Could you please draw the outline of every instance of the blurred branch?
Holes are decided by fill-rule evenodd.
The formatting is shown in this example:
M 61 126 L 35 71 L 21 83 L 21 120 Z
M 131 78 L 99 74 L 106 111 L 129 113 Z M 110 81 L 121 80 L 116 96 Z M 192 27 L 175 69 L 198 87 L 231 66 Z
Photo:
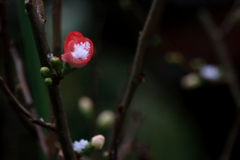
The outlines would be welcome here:
M 56 56 L 60 57 L 61 55 L 61 12 L 62 4 L 62 0 L 53 0 L 52 15 L 52 21 L 53 27 L 52 25 L 53 37 L 53 54 Z
M 11 91 L 15 90 L 14 89 L 14 81 L 12 75 L 13 74 L 12 61 L 10 53 L 10 41 L 8 33 L 7 14 L 6 16 L 7 12 L 6 13 L 7 6 L 6 1 L 2 0 L 0 0 L 0 29 L 1 27 L 0 33 L 2 45 L 2 50 L 3 56 L 4 62 L 3 60 L 4 66 L 3 65 L 4 70 L 4 74 L 8 85 Z
M 32 28 L 33 33 L 39 56 L 42 67 L 44 66 L 50 68 L 51 68 L 47 60 L 47 56 L 50 52 L 46 37 L 45 28 L 45 22 L 46 20 L 43 14 L 43 7 L 44 9 L 43 2 L 40 0 L 25 0 L 25 6 L 28 13 L 28 14 Z M 60 93 L 59 89 L 57 85 L 53 85 L 48 87 L 48 90 L 56 122 L 56 131 L 62 148 L 65 159 L 70 160 L 76 160 L 76 158 L 75 154 L 73 150 L 72 143 L 68 127 L 65 113 L 63 107 L 62 102 L 60 97 Z
M 219 159 L 220 160 L 230 160 L 231 155 L 238 133 L 238 132 L 240 125 L 240 87 L 237 79 L 237 75 L 231 61 L 229 56 L 229 52 L 222 38 L 220 31 L 216 27 L 213 20 L 207 10 L 201 10 L 198 14 L 200 20 L 210 39 L 219 59 L 221 63 L 224 67 L 225 68 L 228 80 L 231 93 L 237 106 L 237 113 L 235 117 L 235 119 L 231 128 L 224 148 L 222 154 Z
M 237 9 L 239 9 L 240 5 L 240 0 L 234 0 L 233 5 L 226 17 L 223 21 L 221 25 L 219 27 L 220 30 L 221 28 L 222 34 L 221 36 L 224 37 L 231 31 L 234 26 L 233 21 L 232 23 L 230 19 L 236 10 Z
M 3 92 L 14 105 L 15 109 L 16 108 L 26 117 L 33 123 L 37 124 L 45 128 L 49 129 L 53 131 L 55 131 L 55 128 L 53 124 L 43 122 L 40 120 L 34 117 L 29 111 L 25 109 L 15 97 L 10 90 L 6 84 L 1 76 L 0 77 L 0 87 Z
M 122 101 L 120 105 L 118 105 L 118 110 L 119 112 L 115 120 L 115 124 L 112 142 L 111 143 L 111 147 L 109 153 L 109 160 L 116 160 L 117 158 L 117 154 L 118 146 L 120 139 L 121 132 L 123 127 L 123 123 L 128 109 L 138 84 L 144 80 L 144 74 L 142 73 L 142 69 L 145 52 L 145 50 L 147 46 L 149 40 L 150 34 L 157 23 L 163 10 L 164 2 L 164 0 L 154 0 L 153 2 L 142 32 L 139 37 L 138 42 L 138 43 L 132 68 L 131 67 L 131 72 L 125 92 Z
M 119 146 L 118 155 L 118 160 L 124 160 L 127 155 L 131 150 L 132 145 L 134 138 L 135 137 L 138 130 L 142 121 L 143 117 L 143 113 L 142 113 L 139 111 L 134 111 L 132 114 L 130 122 L 129 121 L 125 134 L 126 132 L 126 134 L 123 139 L 121 145 Z
M 25 77 L 23 64 L 21 58 L 20 58 L 18 53 L 15 47 L 13 46 L 11 46 L 10 51 L 12 55 L 14 62 L 17 74 L 21 88 L 23 92 L 23 94 L 27 108 L 29 108 L 30 112 L 36 117 L 37 117 L 37 114 L 34 108 L 33 107 L 33 103 L 31 95 L 29 90 L 27 84 Z M 46 158 L 48 154 L 48 150 L 45 137 L 42 130 L 41 131 L 41 127 L 37 125 L 35 125 L 36 133 L 40 144 L 42 149 L 45 156 Z

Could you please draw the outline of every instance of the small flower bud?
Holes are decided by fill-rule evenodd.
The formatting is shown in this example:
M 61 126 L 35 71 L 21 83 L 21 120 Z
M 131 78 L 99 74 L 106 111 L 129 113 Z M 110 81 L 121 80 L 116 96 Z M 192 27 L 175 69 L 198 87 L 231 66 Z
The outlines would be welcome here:
M 102 149 L 103 146 L 105 142 L 105 137 L 101 135 L 97 135 L 93 137 L 92 138 L 90 142 L 90 144 L 93 148 L 94 147 L 95 150 L 99 150 Z
M 112 127 L 114 123 L 115 115 L 111 110 L 106 110 L 102 112 L 101 112 L 98 117 L 97 120 L 97 125 L 99 128 L 106 129 Z
M 80 98 L 78 102 L 79 109 L 81 113 L 85 116 L 87 117 L 85 118 L 90 118 L 92 116 L 93 110 L 93 102 L 89 97 L 85 96 L 84 96 Z
M 50 63 L 54 69 L 55 69 L 58 74 L 60 74 L 62 69 L 62 63 L 60 59 L 61 58 L 59 58 L 55 56 L 50 59 Z
M 181 79 L 181 85 L 183 88 L 190 89 L 199 87 L 201 85 L 202 81 L 198 74 L 196 73 L 191 73 L 185 76 Z
M 51 72 L 49 68 L 47 67 L 42 67 L 40 70 L 40 72 L 43 78 L 47 78 L 51 77 Z
M 45 81 L 45 84 L 49 86 L 52 85 L 53 82 L 51 78 L 45 78 L 44 83 Z

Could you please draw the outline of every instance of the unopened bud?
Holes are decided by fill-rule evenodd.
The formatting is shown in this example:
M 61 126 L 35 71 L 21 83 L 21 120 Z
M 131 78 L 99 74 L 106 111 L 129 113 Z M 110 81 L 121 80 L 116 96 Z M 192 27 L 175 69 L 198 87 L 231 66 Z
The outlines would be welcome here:
M 88 118 L 92 116 L 93 110 L 93 102 L 89 97 L 85 96 L 84 96 L 80 98 L 78 102 L 79 109 L 82 114 Z
M 92 138 L 90 142 L 90 144 L 93 148 L 94 147 L 95 150 L 99 150 L 102 149 L 103 146 L 105 142 L 105 137 L 101 135 L 97 135 L 93 137 Z
M 45 78 L 44 83 L 45 81 L 45 84 L 49 86 L 52 85 L 53 82 L 51 78 Z
M 62 61 L 59 59 L 61 58 L 59 58 L 55 56 L 50 59 L 50 63 L 54 69 L 55 69 L 58 74 L 60 74 L 62 69 Z
M 97 125 L 99 128 L 106 129 L 112 127 L 114 123 L 115 115 L 113 112 L 114 111 L 108 110 L 104 110 L 106 111 L 101 112 L 98 117 L 97 120 Z
M 40 70 L 40 72 L 43 78 L 47 78 L 51 77 L 51 72 L 49 68 L 47 67 L 42 67 Z
M 191 73 L 185 76 L 181 79 L 181 83 L 182 87 L 187 89 L 196 88 L 200 86 L 202 82 L 202 81 L 198 74 L 196 73 Z

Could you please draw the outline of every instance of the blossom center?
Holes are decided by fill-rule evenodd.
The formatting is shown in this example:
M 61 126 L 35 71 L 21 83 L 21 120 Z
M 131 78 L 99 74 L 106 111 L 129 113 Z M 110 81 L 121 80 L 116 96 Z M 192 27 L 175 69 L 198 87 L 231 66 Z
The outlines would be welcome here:
M 90 47 L 90 44 L 87 40 L 86 42 L 82 43 L 84 42 L 80 42 L 79 44 L 74 44 L 74 51 L 71 52 L 74 59 L 81 60 L 85 60 L 87 59 Z

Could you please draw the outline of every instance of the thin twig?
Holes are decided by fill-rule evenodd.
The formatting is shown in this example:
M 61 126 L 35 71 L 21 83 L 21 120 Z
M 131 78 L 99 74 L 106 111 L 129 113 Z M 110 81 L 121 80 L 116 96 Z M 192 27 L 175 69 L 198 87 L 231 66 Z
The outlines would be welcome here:
M 18 79 L 22 89 L 24 98 L 26 105 L 30 112 L 33 116 L 38 117 L 35 109 L 33 106 L 33 101 L 28 87 L 27 84 L 25 77 L 23 64 L 21 59 L 18 53 L 16 48 L 13 46 L 11 46 L 10 49 L 10 51 L 12 55 L 14 62 L 17 74 Z M 45 156 L 46 158 L 48 155 L 48 148 L 47 146 L 45 137 L 42 130 L 41 131 L 41 127 L 37 125 L 35 125 L 35 127 L 39 142 Z
M 125 134 L 121 144 L 119 147 L 118 154 L 118 160 L 124 160 L 127 155 L 131 150 L 134 139 L 142 121 L 143 117 L 143 113 L 139 111 L 134 111 L 132 114 L 131 119 L 126 129 L 126 134 Z
M 217 55 L 221 63 L 224 67 L 225 68 L 228 80 L 231 93 L 237 106 L 237 112 L 235 116 L 235 119 L 229 132 L 229 134 L 227 138 L 226 144 L 220 157 L 219 160 L 230 160 L 231 155 L 238 133 L 240 125 L 240 86 L 237 79 L 237 75 L 229 56 L 230 55 L 228 50 L 223 40 L 221 35 L 222 35 L 215 25 L 213 20 L 207 10 L 201 10 L 198 15 L 200 20 L 210 39 Z
M 15 97 L 10 90 L 7 85 L 4 81 L 2 77 L 0 75 L 0 88 L 1 88 L 3 92 L 14 105 L 14 107 L 20 111 L 24 116 L 28 118 L 30 122 L 37 124 L 45 128 L 49 129 L 53 131 L 55 131 L 55 128 L 53 124 L 49 123 L 42 122 L 42 121 L 34 117 L 29 111 L 25 109 Z
M 119 112 L 116 118 L 115 122 L 115 126 L 109 154 L 109 160 L 116 160 L 117 158 L 117 154 L 118 146 L 123 125 L 124 119 L 136 89 L 139 83 L 144 80 L 144 76 L 142 73 L 142 69 L 145 52 L 145 50 L 147 46 L 150 35 L 150 34 L 157 23 L 160 17 L 160 13 L 162 13 L 164 4 L 164 0 L 154 0 L 153 2 L 142 32 L 139 37 L 136 51 L 131 72 L 125 92 L 121 103 L 118 107 Z
M 53 38 L 53 51 L 54 55 L 60 57 L 61 53 L 61 14 L 62 0 L 53 0 L 52 15 L 52 24 L 53 24 L 52 28 Z
M 41 64 L 41 66 L 45 66 L 49 68 L 51 68 L 47 60 L 47 56 L 50 52 L 46 37 L 45 28 L 44 24 L 45 24 L 46 19 L 44 18 L 43 11 L 44 6 L 41 0 L 29 1 L 31 0 L 26 0 L 25 2 L 25 6 L 29 17 L 32 28 L 33 33 L 39 56 Z M 57 85 L 53 85 L 48 87 L 48 90 L 53 110 L 56 122 L 56 130 L 62 149 L 65 159 L 70 160 L 76 160 L 76 158 L 75 154 L 73 150 L 72 143 L 68 127 L 65 113 L 63 107 L 62 102 L 60 97 L 60 93 L 59 89 Z
M 237 8 L 238 10 L 240 5 L 240 0 L 234 0 L 232 7 L 228 13 L 226 17 L 223 21 L 219 27 L 220 30 L 221 28 L 222 34 L 221 36 L 224 37 L 231 31 L 234 26 L 234 25 L 233 21 L 232 23 L 230 19 L 232 15 L 233 15 Z

